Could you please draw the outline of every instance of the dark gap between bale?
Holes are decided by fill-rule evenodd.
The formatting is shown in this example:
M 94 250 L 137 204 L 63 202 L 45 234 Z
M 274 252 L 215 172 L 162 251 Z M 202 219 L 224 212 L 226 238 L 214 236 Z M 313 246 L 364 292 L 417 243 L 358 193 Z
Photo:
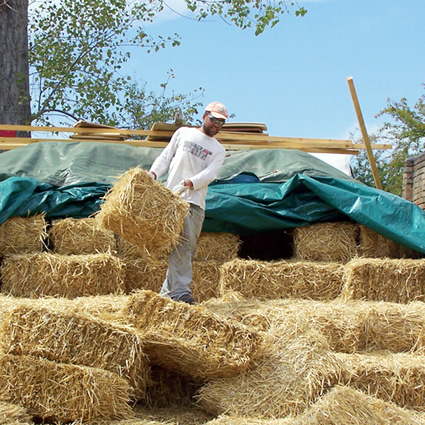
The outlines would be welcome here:
M 111 293 L 117 294 L 125 292 L 123 263 L 116 257 L 110 254 L 77 255 L 69 256 L 47 253 L 24 255 L 15 255 L 8 258 L 2 263 L 1 276 L 2 283 L 1 292 L 14 296 L 32 298 L 46 296 L 53 296 L 73 298 L 82 296 L 103 295 Z
M 18 404 L 24 407 L 30 415 L 46 419 L 46 421 L 57 421 L 68 422 L 77 421 L 88 422 L 105 421 L 132 418 L 134 414 L 129 404 L 129 397 L 130 387 L 127 381 L 116 374 L 102 369 L 60 363 L 32 357 L 0 354 L 0 398 L 4 401 Z
M 130 324 L 141 330 L 146 344 L 145 349 L 151 360 L 152 364 L 176 371 L 197 381 L 201 381 L 213 377 L 234 375 L 247 369 L 263 347 L 263 337 L 255 332 L 249 332 L 245 327 L 222 319 L 198 305 L 194 306 L 164 298 L 151 291 L 139 291 L 130 296 L 126 310 Z
M 114 325 L 94 318 L 75 313 L 58 311 L 52 308 L 22 305 L 16 307 L 0 328 L 0 343 L 3 351 L 8 354 L 38 357 L 62 363 L 67 363 L 104 369 L 116 373 L 127 380 L 134 389 L 134 398 L 144 398 L 150 371 L 148 360 L 143 351 L 143 343 L 140 337 L 130 327 Z

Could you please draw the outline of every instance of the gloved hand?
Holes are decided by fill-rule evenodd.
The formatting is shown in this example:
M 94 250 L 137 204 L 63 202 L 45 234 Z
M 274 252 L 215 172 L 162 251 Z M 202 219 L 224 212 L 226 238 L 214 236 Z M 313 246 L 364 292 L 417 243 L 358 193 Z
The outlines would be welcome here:
M 185 191 L 191 188 L 189 187 L 191 186 L 185 186 L 185 182 L 183 179 L 180 183 L 173 188 L 172 192 L 177 195 L 180 195 Z

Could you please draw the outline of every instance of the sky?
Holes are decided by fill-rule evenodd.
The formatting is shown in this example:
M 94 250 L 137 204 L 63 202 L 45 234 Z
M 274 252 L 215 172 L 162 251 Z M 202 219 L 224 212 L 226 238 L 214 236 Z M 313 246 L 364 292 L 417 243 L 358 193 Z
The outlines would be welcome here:
M 140 50 L 132 52 L 132 58 L 125 71 L 133 77 L 146 82 L 148 90 L 159 92 L 159 85 L 167 79 L 167 70 L 172 69 L 175 76 L 167 90 L 187 94 L 202 86 L 205 94 L 199 100 L 204 106 L 212 100 L 218 100 L 226 105 L 230 114 L 236 115 L 229 122 L 254 122 L 266 124 L 270 136 L 315 138 L 348 139 L 351 133 L 358 131 L 358 123 L 346 78 L 352 76 L 367 130 L 370 134 L 381 125 L 385 118 L 378 119 L 374 116 L 386 107 L 388 98 L 397 102 L 404 96 L 412 107 L 424 93 L 425 73 L 425 0 L 297 0 L 309 12 L 303 17 L 296 17 L 292 7 L 275 27 L 256 37 L 252 29 L 242 30 L 225 22 L 218 17 L 212 17 L 203 22 L 194 21 L 190 16 L 184 17 L 184 0 L 167 0 L 167 4 L 181 14 L 168 10 L 153 23 L 145 27 L 147 32 L 164 36 L 178 33 L 181 37 L 181 45 L 149 54 Z

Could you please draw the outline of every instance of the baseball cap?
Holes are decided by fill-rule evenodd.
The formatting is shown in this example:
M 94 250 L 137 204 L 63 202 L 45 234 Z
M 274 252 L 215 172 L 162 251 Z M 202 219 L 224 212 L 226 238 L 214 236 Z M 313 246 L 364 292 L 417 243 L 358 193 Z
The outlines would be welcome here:
M 218 102 L 211 102 L 206 106 L 205 111 L 206 111 L 210 112 L 213 117 L 223 119 L 228 119 L 228 113 L 227 109 L 222 103 Z

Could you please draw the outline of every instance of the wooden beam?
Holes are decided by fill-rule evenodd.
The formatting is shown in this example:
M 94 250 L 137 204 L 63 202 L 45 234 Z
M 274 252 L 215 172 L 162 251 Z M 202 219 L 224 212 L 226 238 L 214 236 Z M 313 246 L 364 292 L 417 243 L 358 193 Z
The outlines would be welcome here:
M 367 132 L 363 117 L 358 99 L 354 85 L 353 78 L 348 76 L 347 80 L 350 92 L 359 124 L 369 161 L 371 166 L 373 177 L 375 182 L 375 186 L 379 189 L 383 189 L 382 183 L 376 165 L 375 159 L 373 155 L 371 143 Z

